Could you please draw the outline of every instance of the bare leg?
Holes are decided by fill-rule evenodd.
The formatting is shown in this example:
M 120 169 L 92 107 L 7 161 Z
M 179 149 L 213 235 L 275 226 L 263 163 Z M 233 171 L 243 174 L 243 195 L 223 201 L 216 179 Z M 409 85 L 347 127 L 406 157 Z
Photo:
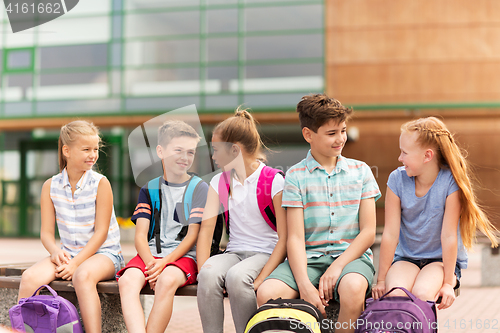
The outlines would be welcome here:
M 18 301 L 22 298 L 30 297 L 41 285 L 48 284 L 56 279 L 55 272 L 56 265 L 51 262 L 50 257 L 47 257 L 32 266 L 22 274 L 21 284 L 20 285 L 19 292 Z
M 408 291 L 412 291 L 416 278 L 420 271 L 419 267 L 412 263 L 405 261 L 398 261 L 392 265 L 387 274 L 385 283 L 386 285 L 386 292 L 390 291 L 394 287 L 402 287 L 408 290 Z M 407 296 L 404 292 L 400 290 L 396 290 L 390 294 L 392 296 Z
M 146 332 L 144 311 L 140 301 L 140 292 L 144 285 L 145 281 L 144 273 L 140 269 L 133 267 L 127 269 L 119 279 L 118 281 L 123 315 L 128 332 L 144 333 Z
M 146 329 L 148 333 L 154 332 L 163 333 L 167 327 L 172 315 L 174 296 L 178 288 L 184 284 L 187 280 L 185 273 L 177 267 L 172 265 L 166 267 L 159 277 L 155 289 L 155 299 L 148 321 Z
M 443 284 L 444 276 L 444 267 L 442 262 L 434 262 L 429 264 L 422 268 L 416 279 L 415 283 L 412 290 L 413 294 L 420 299 L 425 301 L 429 300 L 434 301 L 437 294 L 441 288 Z
M 97 283 L 100 281 L 107 280 L 113 278 L 115 271 L 113 262 L 106 256 L 101 254 L 95 254 L 82 263 L 76 270 L 73 276 L 74 287 L 76 292 L 80 308 L 82 319 L 87 333 L 101 333 L 101 307 L 98 293 L 97 292 Z
M 368 286 L 368 282 L 363 275 L 356 273 L 349 273 L 342 277 L 338 287 L 338 291 L 340 299 L 340 309 L 338 318 L 338 322 L 341 327 L 335 331 L 338 333 L 354 332 L 354 328 L 351 324 L 356 322 L 356 321 L 363 311 L 366 293 Z
M 266 302 L 271 299 L 275 299 L 280 297 L 284 299 L 294 299 L 299 297 L 299 293 L 282 281 L 277 279 L 268 279 L 263 282 L 257 291 L 257 301 L 258 307 L 262 306 Z

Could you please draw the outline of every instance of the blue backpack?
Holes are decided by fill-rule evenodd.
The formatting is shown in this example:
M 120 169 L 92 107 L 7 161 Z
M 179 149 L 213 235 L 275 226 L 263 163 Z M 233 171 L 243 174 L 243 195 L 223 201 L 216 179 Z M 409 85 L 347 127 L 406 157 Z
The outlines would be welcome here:
M 161 196 L 161 187 L 162 177 L 158 177 L 149 181 L 147 185 L 149 200 L 151 204 L 151 219 L 148 234 L 148 241 L 155 238 L 156 247 L 157 253 L 161 253 L 160 231 L 162 203 Z M 203 181 L 200 177 L 191 173 L 191 177 L 186 187 L 182 198 L 182 202 L 178 204 L 175 210 L 174 219 L 178 220 L 183 226 L 176 239 L 180 241 L 184 238 L 187 233 L 188 227 L 187 222 L 189 218 L 192 207 L 193 198 L 199 186 Z M 221 217 L 217 217 L 217 223 L 220 227 L 216 226 L 212 241 L 211 255 L 219 253 L 219 246 L 222 234 L 222 222 Z

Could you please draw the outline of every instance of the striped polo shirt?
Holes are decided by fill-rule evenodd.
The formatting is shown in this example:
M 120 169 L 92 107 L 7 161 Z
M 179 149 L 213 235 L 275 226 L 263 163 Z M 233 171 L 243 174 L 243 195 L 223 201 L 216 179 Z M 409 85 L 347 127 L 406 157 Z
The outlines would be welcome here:
M 381 195 L 376 181 L 369 167 L 363 162 L 339 156 L 334 170 L 329 174 L 314 158 L 309 150 L 306 158 L 289 169 L 286 174 L 282 202 L 282 207 L 296 207 L 304 209 L 304 224 L 306 252 L 308 258 L 330 255 L 334 257 L 341 255 L 359 234 L 359 207 L 361 199 L 373 198 L 378 199 Z M 363 255 L 371 261 L 372 253 L 369 248 Z
M 76 256 L 83 248 L 94 234 L 94 230 L 96 210 L 96 201 L 98 186 L 100 181 L 104 176 L 92 170 L 86 171 L 76 185 L 76 189 L 73 196 L 66 168 L 62 172 L 52 177 L 50 192 L 50 197 L 54 205 L 57 224 L 61 241 L 62 248 L 72 256 Z M 120 236 L 119 228 L 113 208 L 107 238 L 97 252 L 108 252 L 121 257 Z

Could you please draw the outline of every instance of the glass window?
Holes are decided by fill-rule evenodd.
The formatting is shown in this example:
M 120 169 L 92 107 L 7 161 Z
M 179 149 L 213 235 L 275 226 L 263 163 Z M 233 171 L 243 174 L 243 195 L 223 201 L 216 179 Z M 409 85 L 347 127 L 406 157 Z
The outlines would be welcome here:
M 53 175 L 58 173 L 58 150 L 29 150 L 26 156 L 27 160 L 26 167 L 26 174 L 28 178 L 50 177 Z M 43 185 L 44 181 L 30 181 L 30 190 L 31 196 L 35 198 L 34 204 L 39 204 L 40 196 L 39 192 Z
M 233 4 L 237 4 L 238 2 L 238 0 L 206 0 L 207 5 L 220 5 Z
M 247 37 L 245 41 L 246 59 L 249 60 L 274 59 L 306 58 L 323 57 L 323 34 L 307 34 L 305 35 L 266 36 L 252 37 Z
M 4 105 L 4 116 L 7 117 L 14 117 L 31 116 L 32 114 L 32 102 L 6 102 Z
M 2 172 L 2 180 L 19 180 L 20 176 L 20 151 L 4 151 L 2 155 Z
M 260 94 L 244 95 L 244 103 L 255 108 L 259 107 L 263 108 L 274 107 L 291 107 L 295 108 L 297 103 L 300 101 L 303 96 L 308 94 L 313 91 L 303 91 L 305 92 L 295 93 L 269 94 Z
M 110 12 L 111 8 L 111 4 L 112 0 L 86 0 L 82 1 L 77 1 L 77 5 L 74 13 L 72 12 L 73 15 L 88 14 L 106 14 Z
M 125 55 L 126 59 L 126 64 L 135 66 L 168 63 L 199 62 L 200 46 L 200 41 L 197 39 L 191 39 L 187 40 L 150 41 L 143 42 L 141 41 L 127 43 Z
M 8 205 L 15 205 L 19 203 L 19 194 L 20 196 L 19 189 L 19 183 L 17 182 L 10 182 L 4 184 L 4 192 L 3 197 L 5 201 L 3 203 L 7 204 Z
M 118 43 L 112 43 L 111 46 L 111 66 L 116 67 L 121 66 L 122 64 L 122 48 L 123 46 L 121 42 L 116 42 Z
M 235 38 L 208 38 L 206 42 L 207 42 L 207 61 L 211 62 L 218 61 L 238 61 L 238 40 L 235 36 Z
M 83 113 L 87 114 L 94 113 L 96 114 L 105 112 L 108 113 L 118 112 L 120 109 L 120 99 L 99 99 L 93 100 L 89 99 L 85 100 L 77 100 L 72 99 L 65 101 L 41 101 L 36 104 L 37 115 L 62 115 Z
M 113 33 L 113 39 L 117 39 L 121 38 L 123 32 L 122 29 L 123 16 L 115 14 L 112 19 L 113 30 L 112 35 Z
M 207 33 L 215 33 L 238 32 L 238 9 L 223 9 L 221 10 L 206 10 L 207 20 Z
M 92 67 L 107 66 L 108 52 L 107 44 L 89 44 L 85 45 L 57 46 L 39 48 L 40 56 L 40 67 L 43 69 L 64 68 L 77 67 Z
M 295 64 L 273 65 L 249 65 L 245 67 L 245 78 L 256 78 L 279 77 L 311 76 L 323 76 L 323 63 L 318 63 L 316 64 Z
M 15 207 L 2 207 L 2 213 L 0 219 L 0 232 L 4 235 L 19 235 L 19 208 Z
M 200 101 L 199 96 L 181 96 L 177 97 L 167 97 L 145 98 L 128 98 L 125 102 L 125 106 L 128 111 L 136 112 L 140 112 L 152 110 L 162 110 L 163 112 L 172 110 L 178 108 L 193 104 L 199 105 Z
M 216 93 L 220 92 L 220 85 L 216 82 L 205 82 L 204 88 L 200 80 L 199 69 L 197 66 L 196 68 L 179 68 L 165 69 L 143 70 L 128 70 L 126 73 L 126 93 L 129 95 L 139 96 L 152 95 L 167 95 L 190 94 L 199 94 L 204 89 L 208 93 Z
M 24 50 L 10 50 L 7 52 L 6 67 L 9 71 L 10 70 L 31 69 L 33 62 L 33 54 L 32 49 L 26 49 Z
M 43 31 L 52 32 L 50 33 L 41 33 L 37 34 L 38 42 L 39 45 L 53 45 L 76 44 L 88 44 L 107 43 L 111 38 L 111 16 L 105 15 L 107 16 L 85 17 L 78 18 L 76 17 L 66 18 L 61 18 L 45 23 L 39 28 Z
M 149 9 L 171 7 L 199 6 L 200 0 L 167 0 L 169 1 L 161 0 L 126 0 L 126 10 Z
M 304 90 L 322 92 L 324 88 L 323 68 L 323 64 L 288 64 L 284 65 L 267 65 L 245 66 L 245 78 L 242 83 L 243 85 L 240 90 L 251 93 L 274 91 L 302 91 Z M 231 85 L 231 92 L 236 92 L 238 86 L 236 82 Z
M 141 14 L 129 14 L 126 16 L 125 29 L 125 37 L 130 37 L 163 36 L 175 35 L 198 34 L 200 25 L 199 20 L 200 16 L 198 11 L 177 11 L 175 12 L 168 12 Z
M 206 77 L 209 82 L 217 82 L 220 87 L 220 92 L 226 92 L 230 91 L 230 86 L 231 82 L 238 80 L 238 67 L 234 66 L 230 67 L 223 66 L 225 67 L 208 67 L 206 70 Z
M 40 234 L 41 226 L 41 212 L 39 208 L 28 207 L 27 228 L 27 232 L 32 235 L 38 235 Z
M 39 82 L 40 82 L 40 86 L 63 85 L 84 84 L 103 83 L 107 83 L 107 72 L 83 72 L 79 73 L 67 73 L 45 74 L 41 74 Z
M 51 100 L 78 98 L 101 98 L 105 97 L 109 94 L 108 81 L 108 72 L 84 72 L 82 73 L 68 73 L 46 74 L 41 74 L 39 77 L 39 85 L 35 90 L 31 90 L 28 92 L 29 98 L 35 97 L 33 98 L 44 100 L 53 99 Z
M 238 96 L 236 95 L 222 95 L 208 96 L 208 94 L 205 98 L 205 108 L 208 109 L 235 109 L 238 105 Z
M 0 94 L 5 101 L 19 101 L 28 98 L 27 94 L 28 90 L 32 87 L 33 81 L 33 74 L 10 74 L 4 77 L 4 87 L 1 91 Z
M 35 33 L 29 32 L 11 33 L 11 28 L 8 22 L 3 25 L 4 29 L 8 32 L 4 34 L 0 34 L 0 35 L 3 40 L 3 35 L 5 35 L 5 43 L 4 47 L 12 48 L 21 47 L 32 47 L 35 42 Z M 49 23 L 45 23 L 44 26 Z M 59 17 L 56 21 L 60 19 Z
M 319 29 L 323 28 L 323 11 L 321 5 L 306 5 L 302 6 L 284 6 L 274 7 L 252 8 L 245 8 L 245 15 L 246 31 L 284 30 L 299 29 Z

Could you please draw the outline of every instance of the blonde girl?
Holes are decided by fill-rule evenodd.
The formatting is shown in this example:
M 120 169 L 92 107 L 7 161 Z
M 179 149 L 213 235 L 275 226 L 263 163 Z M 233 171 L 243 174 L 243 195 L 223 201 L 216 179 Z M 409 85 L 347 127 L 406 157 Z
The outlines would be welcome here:
M 440 296 L 442 300 L 438 308 L 444 309 L 450 306 L 455 300 L 454 288 L 458 288 L 462 268 L 467 268 L 467 254 L 465 249 L 471 249 L 477 228 L 491 240 L 493 247 L 498 245 L 494 232 L 494 228 L 478 204 L 473 188 L 468 164 L 457 145 L 453 136 L 442 121 L 434 117 L 429 117 L 408 122 L 401 127 L 400 146 L 401 153 L 398 160 L 404 164 L 389 175 L 385 206 L 385 226 L 382 239 L 377 283 L 372 292 L 374 297 L 378 298 L 395 286 L 403 287 L 411 291 L 422 300 L 437 300 Z
M 50 256 L 37 263 L 23 273 L 19 293 L 19 299 L 28 297 L 40 286 L 56 279 L 72 280 L 76 292 L 85 329 L 87 333 L 101 332 L 101 308 L 96 286 L 99 281 L 112 279 L 123 264 L 123 258 L 121 252 L 119 230 L 113 207 L 113 196 L 110 184 L 106 177 L 92 170 L 99 156 L 100 140 L 98 129 L 91 123 L 84 121 L 74 121 L 61 128 L 58 147 L 60 173 L 47 180 L 42 187 L 41 200 L 41 229 L 40 238 Z M 55 241 L 55 222 L 57 222 L 61 243 Z
M 233 116 L 218 124 L 213 131 L 212 144 L 214 152 L 213 158 L 219 167 L 226 171 L 230 171 L 229 222 L 230 230 L 226 252 L 209 258 L 212 236 L 220 203 L 218 189 L 221 173 L 217 174 L 211 181 L 197 244 L 197 262 L 199 270 L 198 281 L 198 305 L 204 332 L 211 333 L 223 332 L 224 309 L 223 307 L 224 289 L 228 292 L 236 333 L 243 333 L 248 320 L 257 307 L 255 292 L 266 277 L 284 260 L 286 253 L 286 228 L 285 213 L 280 201 L 285 180 L 281 174 L 276 174 L 272 182 L 271 196 L 276 215 L 277 233 L 268 225 L 262 216 L 257 204 L 258 180 L 261 172 L 264 167 L 261 141 L 254 119 L 248 111 L 238 109 Z

